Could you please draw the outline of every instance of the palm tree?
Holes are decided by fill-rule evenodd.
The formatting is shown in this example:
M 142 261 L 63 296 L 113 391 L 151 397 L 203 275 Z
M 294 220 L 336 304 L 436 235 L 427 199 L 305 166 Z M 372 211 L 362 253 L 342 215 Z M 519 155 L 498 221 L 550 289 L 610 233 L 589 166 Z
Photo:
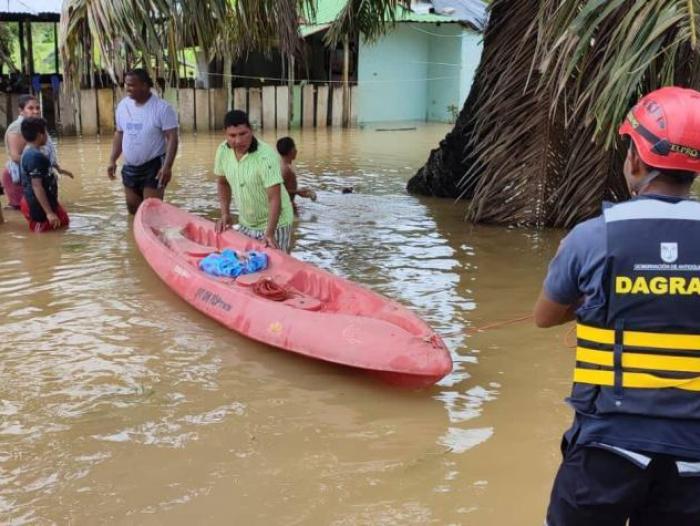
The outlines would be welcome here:
M 627 195 L 620 173 L 622 157 L 615 130 L 634 100 L 642 93 L 669 83 L 700 87 L 700 66 L 697 37 L 700 0 L 494 0 L 485 36 L 483 56 L 471 92 L 454 127 L 408 186 L 410 191 L 443 196 L 470 198 L 467 219 L 477 222 L 542 226 L 569 226 L 596 213 L 603 199 L 617 200 Z M 284 53 L 293 53 L 299 45 L 298 20 L 314 12 L 315 0 L 67 0 L 62 18 L 61 45 L 65 70 L 76 78 L 90 62 L 96 46 L 105 67 L 115 76 L 131 61 L 147 59 L 144 65 L 177 74 L 180 52 L 186 47 L 196 45 L 209 56 L 235 54 L 251 48 L 279 48 Z M 408 0 L 349 0 L 328 34 L 329 44 L 357 31 L 367 38 L 376 37 L 391 24 L 397 4 L 409 4 Z
M 466 217 L 473 222 L 568 227 L 598 212 L 602 199 L 618 200 L 628 195 L 621 176 L 622 148 L 616 136 L 617 127 L 640 94 L 668 84 L 700 87 L 700 64 L 697 43 L 697 30 L 700 1 L 694 0 L 494 0 L 485 37 L 483 57 L 471 92 L 456 124 L 408 186 L 412 192 L 470 198 Z

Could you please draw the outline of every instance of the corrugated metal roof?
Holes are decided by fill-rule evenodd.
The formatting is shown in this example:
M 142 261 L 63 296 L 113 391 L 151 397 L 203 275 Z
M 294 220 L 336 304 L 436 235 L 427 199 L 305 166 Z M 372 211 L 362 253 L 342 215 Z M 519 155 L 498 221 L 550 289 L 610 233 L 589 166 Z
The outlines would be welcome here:
M 396 7 L 396 22 L 439 23 L 455 23 L 462 22 L 467 23 L 478 29 L 482 29 L 484 25 L 484 16 L 486 9 L 486 4 L 481 0 L 453 0 L 449 2 L 443 1 L 441 7 L 449 10 L 450 6 L 454 9 L 454 13 L 448 14 L 422 13 L 414 12 L 402 6 Z M 308 24 L 301 24 L 303 37 L 321 30 L 320 26 L 330 24 L 335 20 L 349 0 L 317 0 L 315 17 L 307 17 Z M 437 2 L 433 2 L 434 6 L 438 7 Z M 306 29 L 313 26 L 314 30 Z
M 431 0 L 436 12 L 450 15 L 458 18 L 480 31 L 484 31 L 488 18 L 488 6 L 483 0 Z
M 46 14 L 60 14 L 62 7 L 62 0 L 0 0 L 0 13 L 27 14 L 33 15 Z

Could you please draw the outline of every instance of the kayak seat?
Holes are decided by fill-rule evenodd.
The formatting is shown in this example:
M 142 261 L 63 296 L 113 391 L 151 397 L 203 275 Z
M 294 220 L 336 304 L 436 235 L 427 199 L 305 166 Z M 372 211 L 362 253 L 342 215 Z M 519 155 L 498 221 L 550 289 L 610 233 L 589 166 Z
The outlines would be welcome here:
M 284 301 L 282 304 L 291 307 L 303 310 L 312 311 L 319 311 L 322 307 L 322 302 L 318 299 L 307 296 L 296 296 Z
M 172 250 L 185 255 L 197 258 L 203 258 L 216 251 L 216 248 L 200 244 L 189 239 L 179 230 L 169 229 L 161 232 L 161 237 L 164 241 Z
M 268 271 L 261 271 L 253 273 L 240 275 L 236 279 L 236 284 L 243 287 L 251 287 L 255 285 L 260 279 L 268 278 L 274 281 L 279 284 L 285 283 L 281 275 L 274 275 Z

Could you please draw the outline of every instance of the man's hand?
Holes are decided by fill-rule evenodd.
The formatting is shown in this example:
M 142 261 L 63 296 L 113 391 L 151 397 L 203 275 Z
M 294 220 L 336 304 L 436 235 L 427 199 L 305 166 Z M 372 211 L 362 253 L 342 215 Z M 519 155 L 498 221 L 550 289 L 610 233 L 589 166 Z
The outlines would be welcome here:
M 220 233 L 227 229 L 230 225 L 231 219 L 229 214 L 223 214 L 220 219 L 216 220 L 215 225 L 215 232 Z
M 266 247 L 275 249 L 279 249 L 279 247 L 276 242 L 274 235 L 265 234 L 264 239 L 263 238 Z
M 158 188 L 164 188 L 168 184 L 171 179 L 172 175 L 172 168 L 168 166 L 163 166 L 161 168 L 156 176 L 158 183 Z
M 56 229 L 60 227 L 61 223 L 60 219 L 58 217 L 55 213 L 48 213 L 50 214 L 46 214 L 47 220 L 50 225 L 52 229 Z
M 113 163 L 108 166 L 107 171 L 108 178 L 111 180 L 114 180 L 116 176 L 116 170 L 117 166 L 116 163 Z

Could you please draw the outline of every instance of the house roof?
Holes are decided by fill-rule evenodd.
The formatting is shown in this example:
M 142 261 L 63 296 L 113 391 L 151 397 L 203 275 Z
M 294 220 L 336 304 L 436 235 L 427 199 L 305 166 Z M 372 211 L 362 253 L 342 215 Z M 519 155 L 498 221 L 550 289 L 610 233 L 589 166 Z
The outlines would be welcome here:
M 420 23 L 464 23 L 479 31 L 485 28 L 487 4 L 481 0 L 432 0 L 434 12 L 416 12 L 401 6 L 396 7 L 395 19 L 397 23 L 415 22 Z M 348 0 L 317 0 L 315 17 L 311 17 L 308 23 L 299 25 L 303 37 L 327 29 L 335 20 L 347 4 Z M 426 8 L 431 6 L 427 3 Z

